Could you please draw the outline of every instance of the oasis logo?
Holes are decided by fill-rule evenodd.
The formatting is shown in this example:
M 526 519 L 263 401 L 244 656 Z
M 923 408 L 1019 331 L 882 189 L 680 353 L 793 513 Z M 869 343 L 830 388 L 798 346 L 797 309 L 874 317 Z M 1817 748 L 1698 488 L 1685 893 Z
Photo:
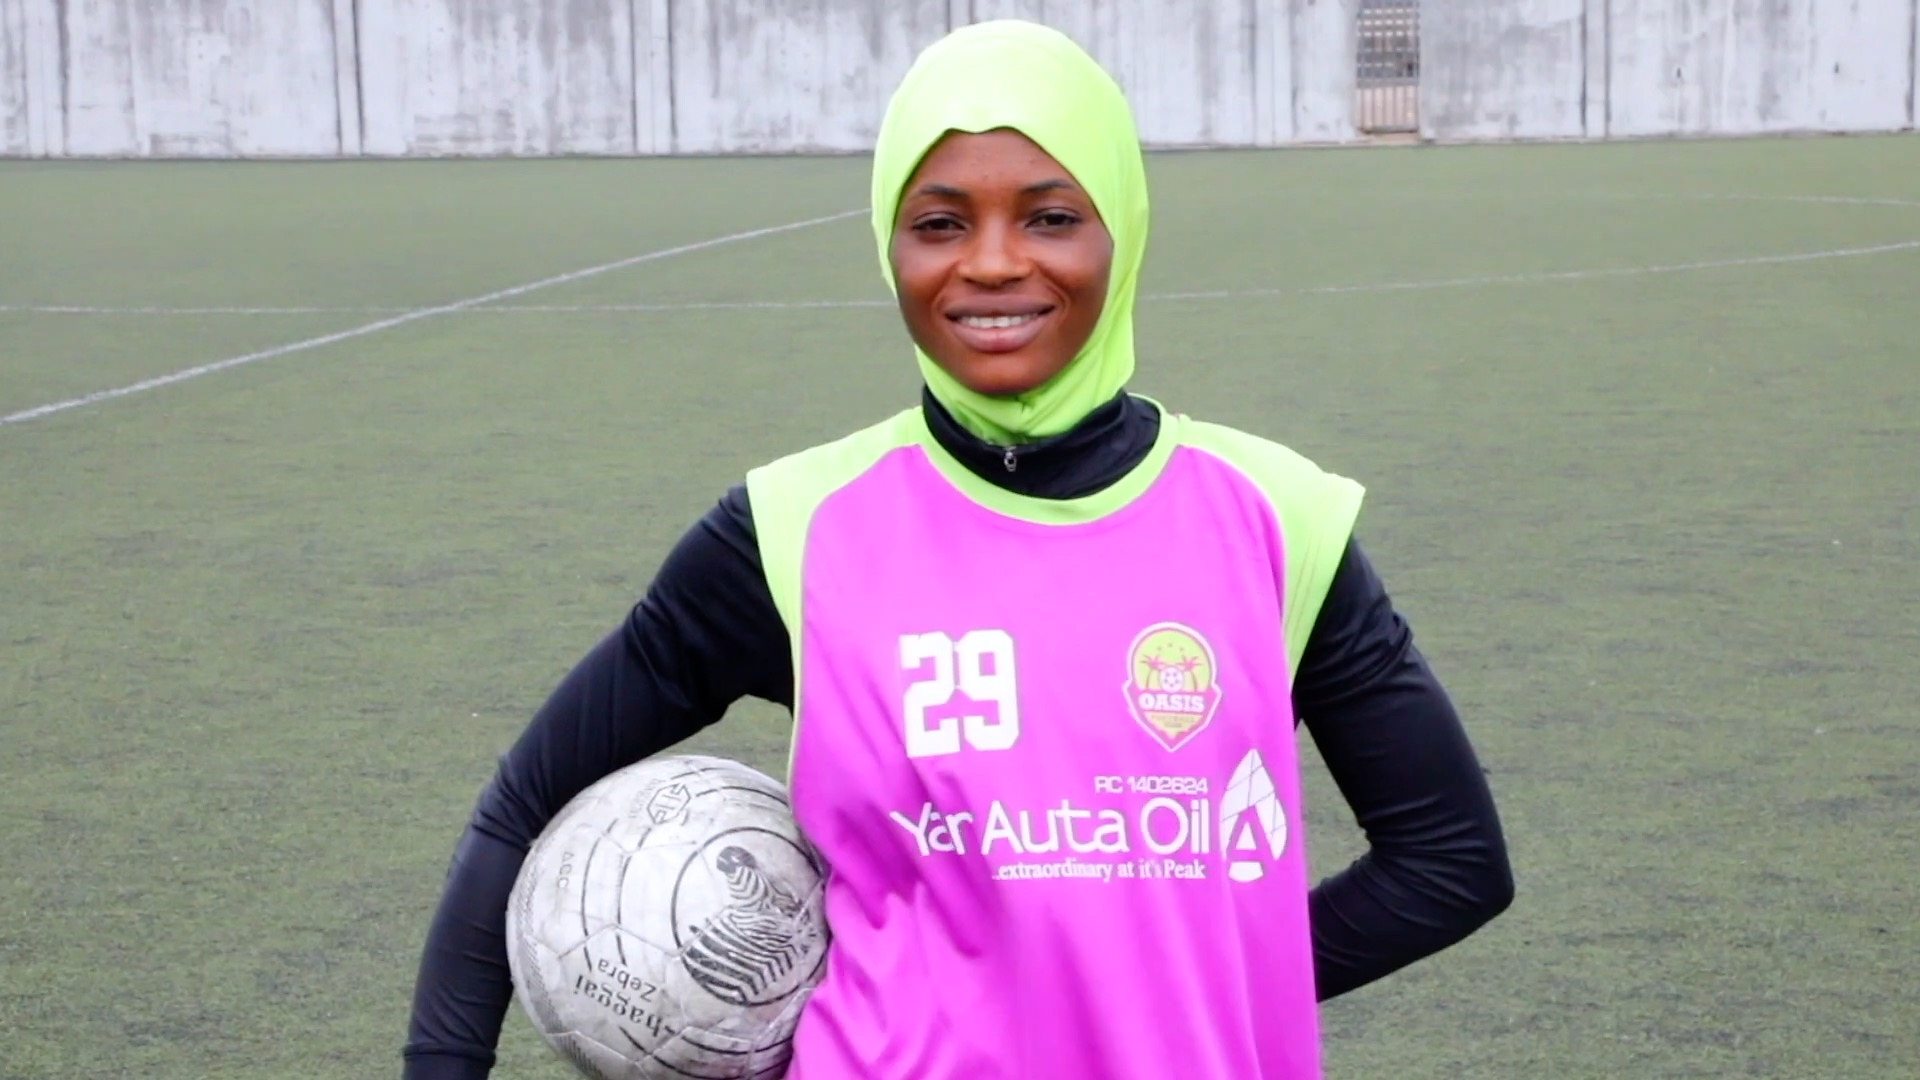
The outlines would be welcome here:
M 1123 688 L 1131 713 L 1144 729 L 1170 751 L 1179 749 L 1206 727 L 1217 711 L 1221 698 L 1214 653 L 1204 637 L 1190 627 L 1169 621 L 1149 626 L 1135 638 L 1128 652 L 1128 679 Z

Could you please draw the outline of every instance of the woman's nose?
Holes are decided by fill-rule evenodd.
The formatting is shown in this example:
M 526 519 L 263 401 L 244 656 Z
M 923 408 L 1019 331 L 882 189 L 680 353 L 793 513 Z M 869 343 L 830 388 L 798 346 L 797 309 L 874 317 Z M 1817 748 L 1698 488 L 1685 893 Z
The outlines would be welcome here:
M 1026 277 L 1031 271 L 1031 262 L 1022 248 L 1016 230 L 1005 225 L 987 225 L 977 229 L 969 240 L 960 270 L 967 280 L 988 287 L 1000 287 Z

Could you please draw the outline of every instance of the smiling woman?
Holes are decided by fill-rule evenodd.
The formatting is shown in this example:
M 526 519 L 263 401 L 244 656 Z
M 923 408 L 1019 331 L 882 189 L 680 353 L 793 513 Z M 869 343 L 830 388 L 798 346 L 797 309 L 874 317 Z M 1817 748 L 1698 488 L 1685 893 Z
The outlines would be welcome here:
M 527 847 L 568 800 L 612 771 L 680 742 L 749 694 L 791 707 L 793 814 L 826 868 L 823 902 L 833 944 L 792 1038 L 792 1077 L 980 1078 L 1041 1075 L 1318 1078 L 1318 1003 L 1456 943 L 1507 906 L 1513 886 L 1491 793 L 1458 718 L 1352 535 L 1363 489 L 1273 442 L 1177 415 L 1124 390 L 1134 368 L 1132 308 L 1149 225 L 1143 163 L 1130 112 L 1115 82 L 1064 35 L 1028 23 L 994 22 L 959 30 L 922 54 L 891 102 L 876 149 L 872 201 L 877 248 L 927 385 L 920 403 L 853 435 L 756 469 L 679 542 L 641 602 L 564 680 L 504 760 L 460 844 L 422 960 L 407 1056 L 412 1077 L 484 1074 L 508 999 L 502 909 Z M 1369 841 L 1371 851 L 1331 880 L 1309 883 L 1295 729 L 1303 721 Z
M 915 343 L 952 379 L 973 394 L 1002 398 L 1029 393 L 1046 384 L 1077 358 L 1094 331 L 1104 308 L 1114 246 L 1093 202 L 1057 161 L 1016 130 L 948 134 L 920 164 L 896 215 L 890 255 L 902 316 Z
M 883 274 L 894 288 L 928 388 L 966 429 L 1009 446 L 1065 432 L 1119 393 L 1133 374 L 1133 306 L 1149 228 L 1149 199 L 1138 137 L 1125 96 L 1110 76 L 1068 38 L 1029 24 L 1003 21 L 972 26 L 941 41 L 913 66 L 890 103 L 877 140 L 871 193 L 872 219 Z M 1030 341 L 1011 326 L 964 326 L 966 316 L 986 320 L 1037 316 Z

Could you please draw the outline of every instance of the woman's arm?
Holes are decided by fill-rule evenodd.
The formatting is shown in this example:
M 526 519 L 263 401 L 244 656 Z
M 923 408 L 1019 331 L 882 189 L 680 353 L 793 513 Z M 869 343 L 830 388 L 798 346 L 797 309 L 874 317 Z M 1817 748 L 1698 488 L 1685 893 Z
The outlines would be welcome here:
M 1369 842 L 1369 851 L 1342 872 L 1318 884 L 1309 898 L 1318 996 L 1325 1001 L 1455 944 L 1507 908 L 1513 896 L 1513 881 L 1501 828 L 1486 778 L 1450 699 L 1412 643 L 1412 635 L 1356 541 L 1350 543 L 1304 651 L 1294 688 L 1295 706 Z
M 550 819 L 579 792 L 610 773 L 680 742 L 716 720 L 742 695 L 790 703 L 793 682 L 788 637 L 762 573 L 746 492 L 737 486 L 677 543 L 645 596 L 625 620 L 569 673 L 501 761 L 458 845 L 421 958 L 405 1052 L 405 1076 L 416 1079 L 484 1077 L 494 1062 L 494 1049 L 512 993 L 504 932 L 506 903 L 525 854 Z

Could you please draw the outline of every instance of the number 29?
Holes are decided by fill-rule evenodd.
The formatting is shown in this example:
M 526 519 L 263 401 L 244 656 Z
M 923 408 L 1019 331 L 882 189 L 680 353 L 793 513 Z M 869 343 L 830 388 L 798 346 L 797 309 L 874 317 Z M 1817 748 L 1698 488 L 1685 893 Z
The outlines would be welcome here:
M 906 752 L 911 759 L 958 754 L 964 744 L 977 750 L 994 751 L 1011 749 L 1020 735 L 1013 639 L 1004 630 L 988 629 L 969 631 L 956 642 L 944 632 L 903 635 L 900 639 L 900 663 L 909 672 L 927 671 L 927 676 L 907 685 L 904 702 L 904 732 Z M 950 704 L 957 690 L 976 705 L 993 705 L 994 717 L 972 712 L 931 720 L 930 710 Z

